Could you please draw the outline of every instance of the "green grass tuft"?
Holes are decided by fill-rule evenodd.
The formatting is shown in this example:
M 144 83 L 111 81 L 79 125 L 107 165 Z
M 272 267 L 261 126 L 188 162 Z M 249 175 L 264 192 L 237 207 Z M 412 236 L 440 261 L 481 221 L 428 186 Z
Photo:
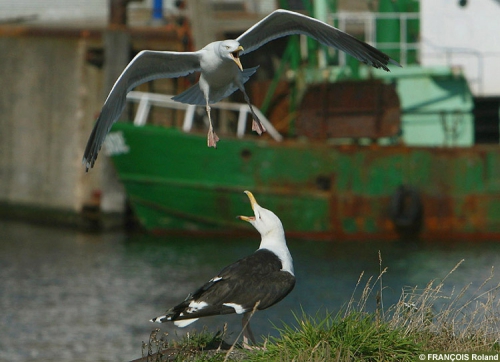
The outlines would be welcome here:
M 248 356 L 248 361 L 321 361 L 379 361 L 386 360 L 413 361 L 416 354 L 420 349 L 420 345 L 397 329 L 392 328 L 387 322 L 377 321 L 374 314 L 353 311 L 345 315 L 341 313 L 334 315 L 327 312 L 325 316 L 318 314 L 313 318 L 304 313 L 300 316 L 295 316 L 298 326 L 285 325 L 278 329 L 280 337 L 270 337 L 266 346 L 266 350 L 253 353 Z

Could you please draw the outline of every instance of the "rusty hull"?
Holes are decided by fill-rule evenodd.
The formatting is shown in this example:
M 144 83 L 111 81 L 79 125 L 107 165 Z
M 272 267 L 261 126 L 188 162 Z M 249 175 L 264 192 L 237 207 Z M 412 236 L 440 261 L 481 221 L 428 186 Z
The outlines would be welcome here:
M 393 239 L 400 238 L 390 214 L 391 205 L 398 185 L 407 185 L 416 189 L 421 201 L 423 214 L 421 231 L 419 237 L 425 239 L 445 239 L 456 240 L 493 239 L 500 240 L 500 162 L 500 150 L 498 146 L 477 146 L 469 148 L 436 148 L 414 147 L 345 146 L 338 149 L 341 158 L 355 167 L 338 169 L 332 176 L 336 181 L 331 191 L 331 230 L 339 231 L 334 237 L 338 239 Z

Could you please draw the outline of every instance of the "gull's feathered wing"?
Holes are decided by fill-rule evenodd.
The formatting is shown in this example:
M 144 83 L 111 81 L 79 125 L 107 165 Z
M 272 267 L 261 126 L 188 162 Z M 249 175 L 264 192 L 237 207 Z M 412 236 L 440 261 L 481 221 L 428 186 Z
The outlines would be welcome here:
M 89 137 L 82 161 L 87 170 L 93 166 L 105 138 L 114 123 L 119 117 L 125 107 L 127 93 L 135 87 L 141 84 L 155 79 L 164 78 L 173 78 L 185 76 L 196 71 L 200 71 L 200 52 L 141 51 L 128 65 L 115 83 L 103 106 L 100 114 Z
M 272 13 L 251 27 L 236 39 L 244 49 L 242 55 L 253 51 L 270 41 L 282 37 L 295 34 L 303 34 L 315 39 L 324 45 L 336 48 L 347 53 L 366 64 L 389 71 L 386 64 L 391 63 L 398 66 L 401 65 L 382 52 L 371 46 L 336 28 L 316 19 L 297 13 L 285 10 L 277 10 Z

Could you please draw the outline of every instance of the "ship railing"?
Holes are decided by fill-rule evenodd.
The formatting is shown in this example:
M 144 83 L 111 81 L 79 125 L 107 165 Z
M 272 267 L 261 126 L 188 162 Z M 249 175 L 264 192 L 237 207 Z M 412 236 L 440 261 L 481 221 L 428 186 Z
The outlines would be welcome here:
M 395 50 L 399 50 L 399 62 L 404 66 L 408 64 L 408 53 L 411 51 L 420 52 L 420 44 L 418 40 L 410 41 L 409 31 L 410 29 L 409 22 L 419 20 L 420 14 L 416 12 L 389 12 L 385 13 L 369 12 L 339 12 L 329 14 L 328 22 L 343 31 L 348 32 L 348 26 L 361 25 L 364 36 L 364 41 L 382 51 Z M 384 41 L 377 41 L 377 20 L 397 20 L 399 24 L 399 41 L 392 42 Z M 340 65 L 346 65 L 346 56 L 344 52 L 339 52 L 339 61 Z
M 484 91 L 485 74 L 484 76 L 485 58 L 488 54 L 473 48 L 455 47 L 446 47 L 433 43 L 418 31 L 419 27 L 416 23 L 420 18 L 420 14 L 416 12 L 340 12 L 328 14 L 327 21 L 343 31 L 352 32 L 353 27 L 363 34 L 363 40 L 382 51 L 389 52 L 391 56 L 399 53 L 398 61 L 404 66 L 417 62 L 420 64 L 429 62 L 433 64 L 445 64 L 451 67 L 456 66 L 461 66 L 465 63 L 470 65 L 470 71 L 466 74 L 469 84 L 473 86 L 474 91 L 482 95 Z M 395 41 L 385 41 L 383 36 L 377 36 L 377 26 L 379 21 L 390 21 L 395 20 L 396 26 L 399 26 L 399 34 L 393 34 Z M 339 52 L 339 65 L 345 66 L 347 61 L 345 52 Z
M 190 132 L 193 126 L 196 106 L 179 102 L 172 100 L 172 95 L 161 94 L 135 91 L 132 91 L 127 94 L 127 101 L 138 103 L 138 106 L 133 123 L 137 126 L 142 126 L 146 124 L 149 113 L 152 105 L 165 108 L 184 110 L 185 112 L 182 129 L 185 132 Z M 241 139 L 244 136 L 247 125 L 248 116 L 252 114 L 250 108 L 246 103 L 218 102 L 209 106 L 214 109 L 238 112 L 238 118 L 236 136 Z M 257 107 L 253 106 L 253 110 L 259 118 L 266 129 L 268 134 L 275 140 L 279 142 L 283 140 L 283 136 L 275 129 L 271 123 L 262 113 Z

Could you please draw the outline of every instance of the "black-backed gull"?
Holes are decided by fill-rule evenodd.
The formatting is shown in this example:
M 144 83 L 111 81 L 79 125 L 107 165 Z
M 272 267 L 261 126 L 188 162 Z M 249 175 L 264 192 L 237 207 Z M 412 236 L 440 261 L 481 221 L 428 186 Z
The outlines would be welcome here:
M 165 315 L 154 318 L 149 321 L 161 323 L 172 321 L 177 327 L 185 327 L 200 318 L 216 315 L 235 313 L 243 315 L 243 345 L 247 347 L 249 338 L 255 345 L 255 339 L 250 328 L 249 318 L 255 310 L 262 310 L 270 307 L 280 301 L 291 292 L 295 284 L 295 279 L 292 258 L 287 246 L 283 227 L 281 221 L 273 212 L 262 207 L 258 204 L 251 192 L 245 191 L 249 198 L 255 216 L 238 216 L 241 220 L 248 221 L 261 233 L 261 241 L 259 249 L 252 254 L 226 267 L 197 290 L 189 294 L 184 301 L 167 311 Z

